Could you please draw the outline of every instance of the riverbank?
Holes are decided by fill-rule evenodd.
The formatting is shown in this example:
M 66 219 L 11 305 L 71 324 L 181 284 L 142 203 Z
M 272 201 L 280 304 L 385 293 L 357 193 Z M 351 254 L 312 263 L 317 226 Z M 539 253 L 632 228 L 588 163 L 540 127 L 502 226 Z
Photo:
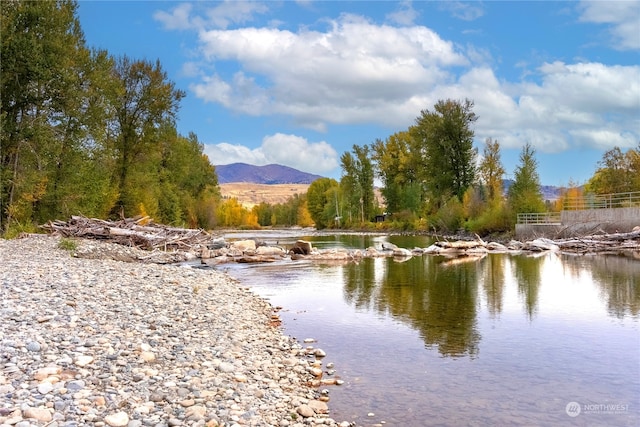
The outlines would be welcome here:
M 321 360 L 315 360 L 314 353 L 282 333 L 274 308 L 221 272 L 166 265 L 72 257 L 56 237 L 30 236 L 24 239 L 0 240 L 0 337 L 0 425 L 27 426 L 180 426 L 349 426 L 329 418 L 325 395 L 309 385 L 321 374 Z M 80 240 L 76 249 L 98 252 L 103 242 Z

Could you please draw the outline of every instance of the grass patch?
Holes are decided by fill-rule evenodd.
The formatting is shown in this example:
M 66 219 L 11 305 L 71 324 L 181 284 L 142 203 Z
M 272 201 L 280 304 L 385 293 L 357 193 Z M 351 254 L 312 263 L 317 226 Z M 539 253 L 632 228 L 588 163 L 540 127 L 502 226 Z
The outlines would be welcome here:
M 74 251 L 78 248 L 77 242 L 71 239 L 66 238 L 62 238 L 58 244 L 58 248 L 68 251 Z

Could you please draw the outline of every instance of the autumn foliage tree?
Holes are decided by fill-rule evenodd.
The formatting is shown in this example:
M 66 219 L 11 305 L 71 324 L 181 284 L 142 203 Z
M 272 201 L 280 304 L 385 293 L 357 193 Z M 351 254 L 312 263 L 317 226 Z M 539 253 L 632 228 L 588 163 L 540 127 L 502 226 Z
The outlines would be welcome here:
M 487 199 L 491 202 L 501 201 L 503 196 L 503 181 L 505 170 L 501 161 L 500 146 L 498 141 L 488 137 L 485 142 L 482 159 L 479 166 L 479 173 L 482 183 L 486 189 Z
M 568 209 L 583 209 L 586 201 L 584 195 L 583 187 L 570 180 L 566 188 L 562 189 L 560 196 L 555 202 L 553 207 L 555 211 L 560 211 Z
M 229 198 L 220 203 L 217 208 L 217 212 L 218 226 L 233 228 L 259 228 L 258 219 L 257 215 L 252 211 L 242 206 L 236 198 Z
M 497 140 L 487 137 L 478 170 L 481 185 L 471 187 L 465 194 L 464 205 L 468 214 L 466 226 L 469 230 L 479 234 L 486 234 L 508 230 L 513 222 L 504 199 L 503 188 L 503 181 L 505 170 L 501 161 L 500 146 Z M 472 212 L 467 206 L 475 206 Z M 473 198 L 468 194 L 472 191 Z
M 618 146 L 604 153 L 602 159 L 598 162 L 596 171 L 594 175 L 587 184 L 587 189 L 591 192 L 597 194 L 606 194 L 624 192 L 640 191 L 640 142 L 636 149 L 630 149 L 624 153 Z
M 307 207 L 307 203 L 306 194 L 294 194 L 283 203 L 271 204 L 264 202 L 254 206 L 252 209 L 257 218 L 258 224 L 263 227 L 288 227 L 295 226 L 310 227 L 314 224 Z

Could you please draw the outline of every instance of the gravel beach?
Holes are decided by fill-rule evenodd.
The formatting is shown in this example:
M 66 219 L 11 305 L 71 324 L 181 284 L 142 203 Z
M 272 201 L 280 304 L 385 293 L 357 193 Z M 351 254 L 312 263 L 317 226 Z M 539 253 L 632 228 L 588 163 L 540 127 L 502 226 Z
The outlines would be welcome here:
M 74 250 L 59 248 L 60 239 L 48 236 L 30 236 L 22 239 L 0 240 L 0 426 L 130 426 L 347 426 L 351 424 L 329 418 L 326 394 L 309 385 L 322 374 L 322 362 L 313 356 L 314 352 L 282 333 L 273 307 L 221 272 L 170 265 L 120 261 L 97 255 L 92 259 L 73 257 Z M 77 251 L 100 254 L 106 243 L 85 240 L 77 242 Z

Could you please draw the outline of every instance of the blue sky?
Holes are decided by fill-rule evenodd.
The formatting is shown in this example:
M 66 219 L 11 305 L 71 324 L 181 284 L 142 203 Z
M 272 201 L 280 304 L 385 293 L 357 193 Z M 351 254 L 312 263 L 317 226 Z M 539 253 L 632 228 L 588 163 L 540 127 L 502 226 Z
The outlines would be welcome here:
M 382 1 L 298 1 L 255 2 L 79 1 L 79 18 L 89 46 L 137 59 L 159 60 L 171 80 L 188 93 L 179 110 L 178 131 L 184 135 L 195 131 L 214 165 L 241 162 L 259 165 L 274 163 L 340 179 L 339 156 L 355 144 L 365 145 L 407 129 L 421 113 L 441 99 L 472 99 L 479 118 L 473 128 L 480 153 L 487 137 L 499 140 L 507 177 L 512 178 L 523 143 L 530 142 L 536 150 L 542 184 L 565 185 L 571 181 L 583 184 L 592 175 L 603 153 L 617 145 L 623 150 L 637 147 L 640 140 L 640 1 L 565 2 L 429 1 L 400 2 Z

